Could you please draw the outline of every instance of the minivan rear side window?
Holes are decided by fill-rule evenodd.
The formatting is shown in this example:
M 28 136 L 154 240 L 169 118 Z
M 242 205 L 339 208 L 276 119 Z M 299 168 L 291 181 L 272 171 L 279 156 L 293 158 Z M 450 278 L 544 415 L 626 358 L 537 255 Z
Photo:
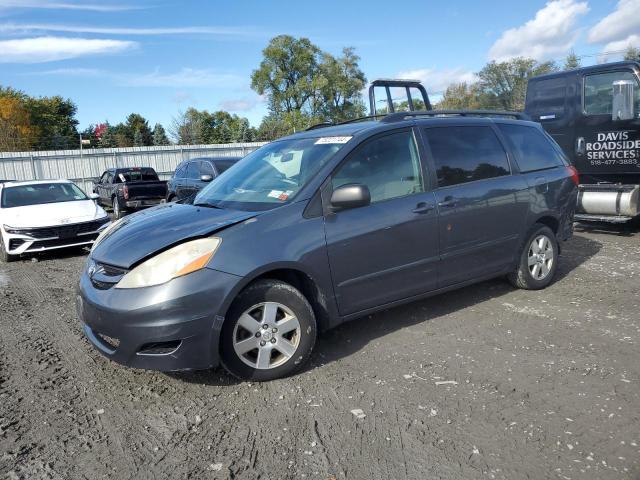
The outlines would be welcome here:
M 498 128 L 501 130 L 515 155 L 519 167 L 522 173 L 551 168 L 561 165 L 563 165 L 563 161 L 549 138 L 536 128 L 531 126 L 508 124 L 498 124 Z
M 438 187 L 443 187 L 479 180 L 507 175 L 511 172 L 506 153 L 492 128 L 488 126 L 452 126 L 446 127 L 429 128 L 425 130 L 435 165 L 438 183 Z

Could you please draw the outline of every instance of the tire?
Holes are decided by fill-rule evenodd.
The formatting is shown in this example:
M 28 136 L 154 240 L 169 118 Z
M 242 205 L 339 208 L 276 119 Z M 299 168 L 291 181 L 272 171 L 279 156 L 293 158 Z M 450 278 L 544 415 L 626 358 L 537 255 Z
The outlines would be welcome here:
M 117 197 L 114 197 L 112 202 L 113 216 L 116 221 L 124 216 L 119 204 Z
M 222 365 L 229 373 L 243 380 L 267 381 L 287 376 L 298 370 L 308 361 L 316 340 L 317 332 L 316 320 L 311 306 L 302 293 L 289 284 L 275 280 L 258 280 L 241 292 L 230 308 L 221 332 L 220 349 Z M 265 330 L 264 325 L 269 325 Z
M 0 235 L 0 261 L 4 262 L 5 263 L 9 263 L 15 261 L 18 257 L 15 255 L 8 254 L 4 244 L 4 241 Z
M 512 273 L 508 275 L 508 279 L 515 287 L 530 290 L 537 290 L 545 288 L 552 282 L 557 270 L 559 255 L 559 246 L 554 232 L 547 226 L 540 224 L 535 224 L 531 229 L 522 248 L 517 269 Z

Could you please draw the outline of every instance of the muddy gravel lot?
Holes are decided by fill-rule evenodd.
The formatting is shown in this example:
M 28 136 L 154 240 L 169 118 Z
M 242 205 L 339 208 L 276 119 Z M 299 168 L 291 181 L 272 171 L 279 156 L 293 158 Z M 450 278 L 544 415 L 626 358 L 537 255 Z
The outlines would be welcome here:
M 263 384 L 237 382 L 221 370 L 174 374 L 132 370 L 113 364 L 95 351 L 84 338 L 74 310 L 74 291 L 86 252 L 50 255 L 0 266 L 0 478 L 16 479 L 179 478 L 457 479 L 478 478 L 515 479 L 640 479 L 640 232 L 579 231 L 564 249 L 557 282 L 543 292 L 518 291 L 498 279 L 357 320 L 323 335 L 308 367 L 295 377 Z

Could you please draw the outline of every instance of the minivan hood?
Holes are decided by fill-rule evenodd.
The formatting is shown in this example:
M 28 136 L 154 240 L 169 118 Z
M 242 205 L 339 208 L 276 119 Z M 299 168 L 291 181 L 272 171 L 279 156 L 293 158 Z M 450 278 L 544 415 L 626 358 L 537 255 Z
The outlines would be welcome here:
M 91 256 L 97 262 L 128 269 L 143 259 L 169 247 L 189 239 L 209 235 L 226 227 L 258 215 L 261 212 L 247 212 L 171 203 L 138 212 L 123 219 L 105 235 L 94 249 Z

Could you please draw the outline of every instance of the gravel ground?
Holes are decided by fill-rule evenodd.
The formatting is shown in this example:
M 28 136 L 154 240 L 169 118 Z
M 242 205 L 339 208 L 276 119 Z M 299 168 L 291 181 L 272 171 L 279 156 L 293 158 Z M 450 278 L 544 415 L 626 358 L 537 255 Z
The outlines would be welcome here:
M 293 378 L 261 384 L 237 382 L 220 370 L 173 375 L 122 368 L 99 355 L 83 337 L 74 310 L 74 290 L 84 259 L 83 251 L 0 266 L 0 478 L 51 479 L 86 478 L 197 478 L 442 479 L 481 478 L 640 479 L 640 241 L 640 232 L 620 233 L 582 230 L 565 246 L 557 282 L 543 292 L 518 291 L 498 279 L 357 320 L 322 336 L 308 369 Z

